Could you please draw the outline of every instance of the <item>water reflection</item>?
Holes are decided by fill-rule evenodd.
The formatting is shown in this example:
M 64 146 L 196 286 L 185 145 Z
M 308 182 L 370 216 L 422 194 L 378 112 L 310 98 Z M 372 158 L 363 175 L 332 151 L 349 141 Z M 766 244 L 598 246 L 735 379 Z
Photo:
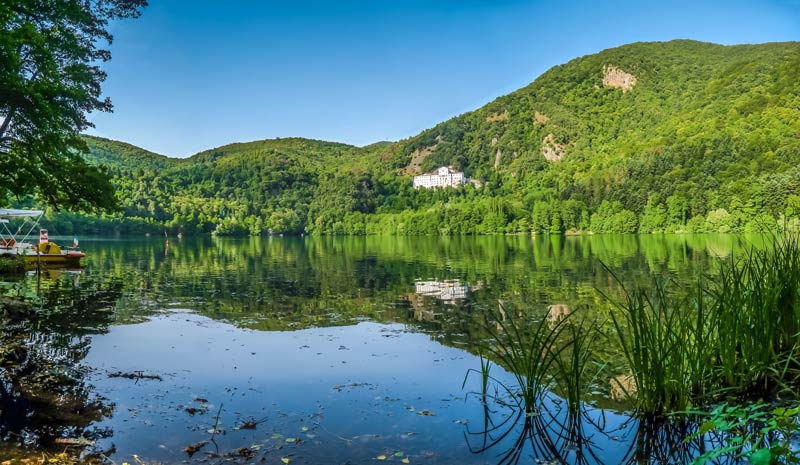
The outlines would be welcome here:
M 550 404 L 542 408 L 534 415 L 523 414 L 521 410 L 503 413 L 488 406 L 484 410 L 486 417 L 483 428 L 476 431 L 468 428 L 467 439 L 470 443 L 472 452 L 478 454 L 493 454 L 497 459 L 497 465 L 512 465 L 523 461 L 527 464 L 532 456 L 537 463 L 577 464 L 600 464 L 607 465 L 625 463 L 624 458 L 615 447 L 608 447 L 619 441 L 617 435 L 626 428 L 624 424 L 609 432 L 603 411 L 583 409 L 576 413 L 562 408 L 551 399 Z M 509 405 L 499 404 L 500 409 Z
M 448 314 L 473 312 L 495 307 L 496 299 L 543 308 L 552 305 L 601 307 L 604 299 L 597 291 L 614 288 L 614 279 L 602 269 L 602 262 L 627 282 L 643 282 L 653 273 L 689 278 L 692 274 L 712 270 L 719 248 L 732 247 L 745 239 L 729 238 L 721 241 L 714 236 L 598 236 L 587 238 L 552 238 L 511 236 L 470 238 L 254 238 L 242 240 L 213 238 L 187 238 L 166 250 L 161 240 L 90 243 L 89 272 L 111 272 L 129 279 L 124 306 L 159 308 L 172 306 L 197 309 L 207 316 L 255 329 L 271 330 L 349 324 L 364 318 L 380 321 L 426 321 L 444 318 L 450 321 L 432 329 L 445 331 L 445 337 L 456 340 L 465 328 Z M 436 279 L 419 279 L 435 275 Z
M 169 464 L 189 459 L 182 449 L 206 439 L 218 408 L 224 436 L 219 439 L 220 454 L 248 447 L 255 456 L 277 462 L 288 447 L 307 463 L 327 463 L 332 456 L 362 462 L 399 452 L 434 463 L 514 463 L 534 457 L 565 463 L 633 463 L 651 454 L 667 461 L 678 456 L 668 450 L 647 450 L 684 431 L 647 430 L 618 411 L 625 397 L 614 393 L 627 376 L 618 354 L 601 342 L 594 351 L 609 370 L 583 388 L 589 404 L 577 410 L 566 407 L 566 387 L 555 386 L 546 396 L 546 409 L 520 410 L 508 392 L 491 402 L 478 396 L 463 400 L 464 372 L 477 366 L 489 334 L 485 316 L 496 313 L 495 332 L 510 321 L 535 317 L 552 329 L 577 313 L 599 322 L 612 309 L 601 294 L 614 294 L 615 282 L 601 262 L 627 282 L 641 282 L 654 273 L 690 280 L 696 273 L 713 272 L 715 262 L 746 239 L 729 236 L 600 236 L 579 238 L 502 236 L 477 238 L 186 238 L 167 247 L 162 239 L 82 241 L 89 258 L 82 273 L 51 271 L 0 284 L 0 294 L 28 299 L 38 311 L 33 318 L 16 321 L 2 333 L 2 399 L 0 430 L 4 440 L 43 448 L 61 438 L 87 438 L 102 448 L 118 447 L 114 460 L 130 460 L 133 453 Z M 160 376 L 162 381 L 109 378 L 108 373 L 137 371 Z M 255 431 L 233 429 L 249 420 L 262 420 Z M 508 382 L 513 374 L 501 367 L 495 375 Z M 470 380 L 464 389 L 478 391 L 480 381 Z M 285 444 L 285 438 L 300 438 L 303 443 Z M 205 448 L 191 459 L 206 459 Z
M 111 430 L 96 423 L 113 415 L 113 404 L 97 394 L 88 379 L 90 368 L 83 362 L 91 348 L 92 334 L 105 332 L 113 319 L 112 306 L 121 296 L 121 284 L 116 280 L 100 283 L 79 283 L 79 273 L 50 271 L 42 276 L 30 274 L 21 280 L 6 281 L 7 294 L 28 295 L 28 305 L 17 304 L 7 305 L 0 337 L 0 436 L 5 444 L 0 449 L 18 446 L 37 449 L 62 449 L 71 445 L 86 445 L 112 435 Z
M 566 400 L 551 394 L 533 409 L 520 404 L 516 393 L 505 385 L 496 385 L 488 391 L 470 393 L 480 399 L 483 416 L 482 423 L 467 425 L 466 438 L 473 454 L 494 456 L 498 465 L 513 465 L 522 463 L 592 465 L 627 465 L 692 463 L 695 458 L 707 451 L 710 444 L 724 444 L 720 438 L 710 434 L 695 436 L 701 426 L 699 422 L 678 418 L 671 419 L 646 417 L 634 418 L 596 408 L 588 404 L 581 404 L 578 409 L 570 409 Z M 711 462 L 719 465 L 739 462 L 731 457 L 717 457 Z
M 416 294 L 438 299 L 446 303 L 453 304 L 458 300 L 466 299 L 469 292 L 469 286 L 463 283 L 459 280 L 437 281 L 420 281 L 415 281 L 415 290 Z

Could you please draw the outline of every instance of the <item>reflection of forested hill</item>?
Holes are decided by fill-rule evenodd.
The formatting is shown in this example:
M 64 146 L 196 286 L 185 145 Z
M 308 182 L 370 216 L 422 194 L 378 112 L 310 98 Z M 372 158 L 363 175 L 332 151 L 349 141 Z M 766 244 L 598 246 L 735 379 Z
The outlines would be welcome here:
M 466 336 L 465 319 L 479 324 L 484 311 L 496 309 L 498 300 L 531 311 L 546 312 L 551 304 L 606 308 L 597 290 L 613 288 L 613 279 L 601 268 L 603 262 L 629 282 L 649 279 L 650 273 L 670 273 L 681 278 L 712 267 L 715 255 L 729 251 L 741 239 L 734 236 L 684 236 L 655 236 L 535 237 L 513 236 L 470 238 L 252 238 L 246 239 L 200 238 L 175 242 L 167 248 L 161 240 L 86 242 L 90 258 L 86 272 L 91 276 L 111 274 L 125 283 L 125 296 L 117 307 L 118 319 L 142 313 L 143 308 L 184 307 L 243 326 L 260 329 L 293 329 L 334 324 L 351 324 L 364 318 L 424 325 L 435 322 L 431 329 L 445 332 L 445 337 Z M 464 297 L 447 300 L 417 291 L 419 282 L 457 282 L 465 286 Z M 416 321 L 421 309 L 432 312 Z
M 280 139 L 228 145 L 201 153 L 185 160 L 168 159 L 116 141 L 89 138 L 90 160 L 108 164 L 128 218 L 62 218 L 58 228 L 68 234 L 74 223 L 79 230 L 164 230 L 228 234 L 295 233 L 304 232 L 346 234 L 452 234 L 526 231 L 553 232 L 590 229 L 595 232 L 674 231 L 716 232 L 761 230 L 775 226 L 780 218 L 799 218 L 800 154 L 800 43 L 724 46 L 683 40 L 663 43 L 635 43 L 578 58 L 549 70 L 528 86 L 400 142 L 358 148 L 342 144 L 300 139 Z M 449 164 L 482 181 L 484 188 L 434 191 L 411 189 L 411 175 Z

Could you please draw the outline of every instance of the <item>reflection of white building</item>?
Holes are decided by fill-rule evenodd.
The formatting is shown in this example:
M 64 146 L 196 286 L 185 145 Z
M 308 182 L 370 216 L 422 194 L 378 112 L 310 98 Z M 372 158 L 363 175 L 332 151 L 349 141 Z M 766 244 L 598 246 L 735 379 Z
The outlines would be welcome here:
M 434 172 L 414 177 L 413 187 L 416 188 L 456 187 L 465 184 L 467 180 L 462 172 L 455 171 L 452 167 L 440 167 Z
M 459 280 L 454 280 L 450 281 L 415 281 L 416 294 L 437 298 L 445 302 L 452 303 L 457 300 L 466 298 L 469 290 L 468 286 L 464 284 Z

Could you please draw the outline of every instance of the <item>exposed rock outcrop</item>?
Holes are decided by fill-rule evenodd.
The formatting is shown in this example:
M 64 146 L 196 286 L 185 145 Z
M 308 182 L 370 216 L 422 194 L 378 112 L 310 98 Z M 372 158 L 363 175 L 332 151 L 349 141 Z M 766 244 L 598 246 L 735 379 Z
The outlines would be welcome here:
M 402 174 L 407 175 L 412 175 L 421 174 L 422 172 L 421 166 L 427 156 L 431 154 L 442 141 L 443 139 L 440 135 L 435 138 L 436 142 L 434 145 L 413 151 L 410 155 L 411 159 L 408 165 L 402 170 Z
M 486 117 L 486 122 L 505 122 L 509 120 L 509 114 L 507 110 L 503 111 L 505 112 L 499 113 L 493 113 Z
M 636 84 L 637 80 L 635 76 L 613 65 L 605 65 L 603 68 L 603 86 L 622 89 L 625 92 L 630 91 Z
M 551 132 L 542 140 L 542 153 L 547 160 L 553 162 L 560 161 L 566 154 L 566 146 L 555 141 L 555 137 Z
M 552 328 L 556 327 L 561 321 L 569 317 L 571 312 L 569 306 L 566 304 L 553 304 L 548 307 L 547 320 L 549 327 Z

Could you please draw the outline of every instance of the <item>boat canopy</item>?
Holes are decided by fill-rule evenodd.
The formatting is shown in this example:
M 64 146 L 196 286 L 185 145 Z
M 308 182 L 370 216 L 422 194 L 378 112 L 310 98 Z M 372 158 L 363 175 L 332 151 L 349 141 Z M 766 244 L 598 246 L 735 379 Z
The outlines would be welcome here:
M 42 216 L 44 212 L 41 210 L 33 210 L 11 209 L 4 209 L 0 208 L 0 218 L 8 218 L 37 217 Z
M 11 239 L 18 243 L 22 243 L 28 239 L 38 225 L 44 212 L 43 210 L 4 209 L 0 207 L 0 235 L 0 239 L 6 240 Z M 15 234 L 9 227 L 9 219 L 22 219 L 22 224 Z M 27 218 L 33 218 L 30 222 Z M 30 227 L 26 226 L 30 223 Z M 23 231 L 27 228 L 27 232 Z

